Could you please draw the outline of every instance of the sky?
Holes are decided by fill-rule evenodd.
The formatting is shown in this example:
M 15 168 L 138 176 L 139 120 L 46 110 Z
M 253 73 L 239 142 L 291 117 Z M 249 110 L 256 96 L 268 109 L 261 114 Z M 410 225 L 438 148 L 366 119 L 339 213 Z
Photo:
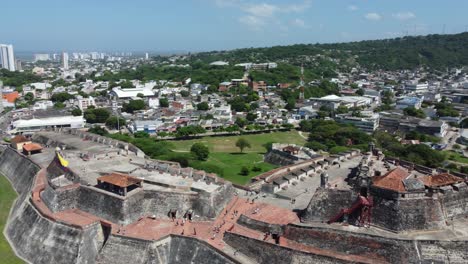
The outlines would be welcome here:
M 16 51 L 136 51 L 145 52 L 200 51 L 221 50 L 250 47 L 258 47 L 304 43 L 319 43 L 342 42 L 399 37 L 407 35 L 419 35 L 463 32 L 468 30 L 468 1 L 464 0 L 268 0 L 40 0 L 1 0 L 0 33 L 0 43 L 13 44 Z

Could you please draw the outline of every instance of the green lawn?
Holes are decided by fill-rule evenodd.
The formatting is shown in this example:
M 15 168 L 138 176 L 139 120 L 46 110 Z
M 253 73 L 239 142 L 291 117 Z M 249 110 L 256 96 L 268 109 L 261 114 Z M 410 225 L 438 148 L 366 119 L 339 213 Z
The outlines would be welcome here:
M 270 170 L 276 168 L 276 166 L 268 163 L 263 162 L 263 155 L 259 153 L 224 153 L 211 153 L 208 160 L 205 162 L 195 162 L 196 164 L 200 164 L 201 169 L 205 165 L 213 165 L 218 167 L 223 170 L 223 178 L 235 183 L 243 185 L 249 182 L 251 178 L 256 176 L 262 173 Z M 240 171 L 243 166 L 247 166 L 250 170 L 249 175 L 240 175 Z M 261 171 L 252 171 L 253 166 L 255 165 L 261 169 Z
M 12 264 L 21 263 L 25 263 L 18 258 L 17 258 L 3 234 L 3 231 L 9 214 L 9 212 L 13 202 L 16 198 L 17 194 L 11 186 L 7 179 L 4 176 L 0 175 L 0 229 L 2 233 L 0 236 L 0 263 Z
M 234 183 L 241 184 L 249 183 L 250 179 L 262 173 L 277 167 L 273 165 L 263 162 L 263 155 L 268 150 L 264 147 L 268 142 L 281 143 L 291 143 L 303 146 L 307 142 L 297 131 L 277 132 L 261 134 L 256 134 L 237 136 L 209 137 L 204 137 L 199 139 L 170 141 L 173 146 L 172 150 L 176 152 L 189 152 L 192 145 L 198 142 L 202 143 L 208 146 L 210 150 L 210 155 L 208 160 L 203 162 L 197 161 L 191 161 L 190 165 L 196 168 L 208 171 L 215 166 L 222 170 L 222 177 Z M 251 144 L 251 148 L 245 148 L 243 153 L 239 153 L 239 149 L 234 145 L 240 137 L 244 138 Z M 250 170 L 249 175 L 246 176 L 240 175 L 240 171 L 243 166 L 247 166 Z M 260 171 L 251 171 L 255 164 L 262 169 Z M 304 133 L 303 137 L 308 137 Z
M 297 131 L 291 131 L 289 132 L 277 132 L 261 134 L 256 134 L 236 136 L 214 137 L 204 137 L 200 139 L 170 141 L 174 146 L 174 151 L 183 151 L 188 152 L 194 143 L 199 142 L 206 144 L 209 148 L 211 152 L 224 152 L 226 153 L 237 152 L 240 150 L 235 145 L 236 142 L 241 136 L 251 143 L 251 148 L 247 148 L 243 151 L 247 153 L 252 152 L 265 152 L 266 150 L 264 144 L 271 142 L 280 143 L 288 143 L 300 145 L 304 145 L 306 143 L 306 139 L 302 138 Z
M 449 160 L 457 162 L 462 163 L 468 164 L 468 158 L 467 158 L 460 154 L 452 151 L 448 151 L 448 158 Z

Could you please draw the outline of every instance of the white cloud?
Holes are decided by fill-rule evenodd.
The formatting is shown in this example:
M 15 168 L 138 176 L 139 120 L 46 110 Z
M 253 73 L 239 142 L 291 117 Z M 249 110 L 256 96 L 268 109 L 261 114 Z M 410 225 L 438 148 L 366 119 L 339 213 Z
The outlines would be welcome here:
M 374 21 L 378 21 L 382 19 L 382 16 L 377 13 L 373 12 L 371 13 L 367 13 L 365 16 L 366 19 Z
M 219 7 L 223 8 L 224 7 L 235 8 L 239 9 L 242 13 L 239 19 L 239 22 L 250 27 L 248 29 L 259 30 L 268 25 L 280 21 L 279 13 L 286 14 L 303 12 L 311 6 L 311 0 L 305 0 L 301 3 L 290 4 L 282 5 L 272 4 L 264 2 L 260 3 L 249 2 L 252 0 L 215 0 L 215 4 Z M 305 21 L 295 21 L 299 27 L 301 23 L 305 25 Z
M 302 12 L 311 7 L 311 1 L 309 0 L 307 0 L 300 4 L 293 4 L 285 6 L 282 9 L 283 12 L 294 12 L 298 13 Z
M 277 6 L 264 3 L 260 4 L 254 5 L 249 5 L 243 8 L 243 10 L 251 15 L 261 17 L 270 17 L 274 15 L 274 13 L 278 11 L 279 9 Z
M 298 27 L 305 28 L 306 26 L 305 21 L 301 19 L 297 18 L 291 21 L 291 25 Z
M 357 6 L 353 5 L 349 5 L 348 8 L 349 11 L 355 11 L 359 9 Z
M 415 18 L 417 16 L 413 13 L 408 11 L 404 12 L 399 12 L 391 15 L 396 19 L 397 19 L 401 21 L 404 21 Z
M 246 15 L 248 16 L 243 16 L 239 18 L 239 22 L 247 26 L 251 30 L 257 31 L 262 29 L 262 27 L 266 25 L 266 21 L 263 20 L 263 19 L 250 15 Z

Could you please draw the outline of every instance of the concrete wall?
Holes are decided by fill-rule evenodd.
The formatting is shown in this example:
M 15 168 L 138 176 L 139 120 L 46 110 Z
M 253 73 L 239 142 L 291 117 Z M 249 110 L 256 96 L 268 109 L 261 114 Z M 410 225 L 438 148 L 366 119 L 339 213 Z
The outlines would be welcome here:
M 69 209 L 76 208 L 78 199 L 80 195 L 80 187 L 72 188 L 63 188 L 55 189 L 51 187 L 47 181 L 46 186 L 44 190 L 41 194 L 41 199 L 52 212 L 56 212 L 63 211 Z
M 374 206 L 372 210 L 371 224 L 395 231 L 423 230 L 430 229 L 438 229 L 446 227 L 444 212 L 442 204 L 443 200 L 423 196 L 419 198 L 401 198 L 395 199 L 382 197 L 373 193 Z M 349 208 L 356 199 L 356 195 L 353 191 L 322 188 L 318 188 L 308 206 L 301 214 L 301 220 L 306 223 L 316 221 L 325 222 L 334 216 L 338 214 L 341 209 Z M 459 197 L 462 193 L 452 194 L 457 197 L 446 197 L 447 202 L 446 211 L 452 213 L 460 211 L 459 206 L 466 206 L 466 204 L 461 205 L 465 200 Z
M 301 213 L 301 221 L 306 222 L 318 221 L 319 222 L 325 222 L 334 216 L 339 213 L 340 209 L 349 208 L 356 199 L 356 194 L 352 191 L 348 190 L 344 190 L 324 188 L 317 188 L 317 189 L 306 209 Z
M 98 263 L 121 264 L 130 264 L 128 263 L 137 264 L 142 263 L 140 264 L 148 263 L 149 253 L 149 247 L 152 241 L 148 241 L 139 239 L 134 239 L 126 237 L 111 235 L 108 239 L 99 256 L 97 260 Z
M 468 258 L 468 241 L 444 241 L 422 240 L 422 241 L 398 239 L 361 233 L 330 229 L 323 227 L 315 227 L 301 226 L 292 224 L 286 226 L 284 236 L 297 242 L 326 249 L 348 254 L 358 255 L 368 257 L 376 261 L 380 261 L 392 263 L 465 263 Z
M 446 217 L 450 219 L 452 218 L 460 218 L 468 216 L 468 189 L 465 184 L 462 189 L 456 190 L 451 190 L 442 194 L 438 196 L 442 203 L 442 209 Z
M 283 229 L 281 225 L 270 224 L 268 223 L 258 221 L 254 219 L 250 218 L 243 214 L 238 218 L 237 224 L 244 226 L 251 229 L 260 231 L 264 233 L 268 232 L 277 234 L 281 234 L 283 233 Z
M 124 198 L 93 187 L 84 186 L 80 186 L 78 190 L 70 190 L 66 191 L 46 189 L 42 196 L 47 204 L 51 206 L 51 210 L 57 210 L 68 207 L 74 207 L 110 221 L 122 224 L 127 224 L 132 222 L 143 216 L 149 216 L 154 215 L 159 218 L 163 218 L 167 217 L 170 210 L 174 209 L 178 209 L 178 217 L 190 209 L 194 209 L 194 214 L 200 216 L 200 220 L 214 218 L 225 205 L 233 192 L 233 187 L 220 188 L 219 192 L 209 193 L 184 192 L 145 190 L 138 191 Z
M 8 147 L 0 154 L 0 172 L 9 179 L 13 186 L 13 187 L 20 195 L 30 190 L 35 176 L 40 169 L 40 167 L 24 156 L 13 149 Z
M 224 238 L 225 242 L 245 255 L 258 263 L 273 264 L 282 264 L 286 263 L 297 264 L 322 263 L 326 264 L 330 263 L 348 263 L 337 259 L 324 256 L 311 254 L 293 250 L 288 248 L 282 247 L 262 241 L 253 239 L 238 234 L 226 232 Z
M 442 209 L 440 201 L 429 197 L 425 197 L 414 199 L 402 199 L 392 200 L 374 196 L 374 206 L 372 210 L 372 224 L 380 226 L 390 230 L 401 231 L 413 230 L 440 229 L 446 227 L 445 218 Z
M 412 263 L 416 254 L 413 246 L 403 243 L 402 245 L 393 239 L 387 239 L 380 237 L 342 231 L 317 227 L 308 227 L 293 225 L 289 225 L 285 227 L 284 236 L 289 239 L 299 242 L 299 243 L 309 245 L 323 249 L 336 251 L 353 255 L 373 256 L 376 261 L 380 261 L 392 263 Z
M 111 235 L 98 258 L 97 263 L 108 264 L 147 264 L 145 263 L 159 264 L 199 263 L 202 264 L 207 263 L 214 264 L 237 263 L 225 254 L 215 249 L 207 243 L 198 240 L 194 238 L 178 236 L 173 235 L 162 239 L 158 241 L 150 241 Z
M 41 216 L 37 210 L 27 201 L 15 218 L 10 218 L 10 222 L 7 227 L 6 232 L 11 242 L 20 256 L 34 263 L 93 263 L 100 247 L 100 242 L 97 237 L 103 237 L 102 232 L 99 225 L 94 225 L 84 230 L 71 227 L 51 221 Z
M 192 238 L 177 236 L 171 236 L 170 256 L 169 259 L 168 264 L 191 263 L 199 263 L 201 264 L 208 263 L 212 264 L 237 263 L 237 262 L 224 254 L 215 249 L 208 244 L 199 240 Z

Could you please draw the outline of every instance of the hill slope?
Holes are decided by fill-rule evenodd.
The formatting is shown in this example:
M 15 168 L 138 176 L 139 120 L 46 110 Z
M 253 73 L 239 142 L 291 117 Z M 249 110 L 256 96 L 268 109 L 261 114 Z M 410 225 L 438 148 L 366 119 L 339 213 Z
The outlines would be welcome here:
M 369 69 L 384 69 L 388 70 L 403 69 L 411 69 L 420 66 L 427 66 L 437 69 L 443 69 L 447 67 L 456 67 L 468 65 L 468 32 L 451 35 L 433 35 L 397 38 L 393 39 L 374 40 L 344 43 L 328 44 L 302 44 L 286 46 L 279 46 L 263 48 L 254 48 L 240 49 L 229 51 L 222 51 L 206 52 L 195 54 L 193 58 L 208 62 L 218 60 L 224 60 L 236 63 L 250 61 L 256 62 L 275 61 L 282 61 L 294 64 L 298 64 L 302 63 L 309 64 L 311 57 L 319 54 L 328 56 L 333 59 L 339 59 L 341 64 L 345 66 L 354 66 L 356 62 L 360 65 Z

